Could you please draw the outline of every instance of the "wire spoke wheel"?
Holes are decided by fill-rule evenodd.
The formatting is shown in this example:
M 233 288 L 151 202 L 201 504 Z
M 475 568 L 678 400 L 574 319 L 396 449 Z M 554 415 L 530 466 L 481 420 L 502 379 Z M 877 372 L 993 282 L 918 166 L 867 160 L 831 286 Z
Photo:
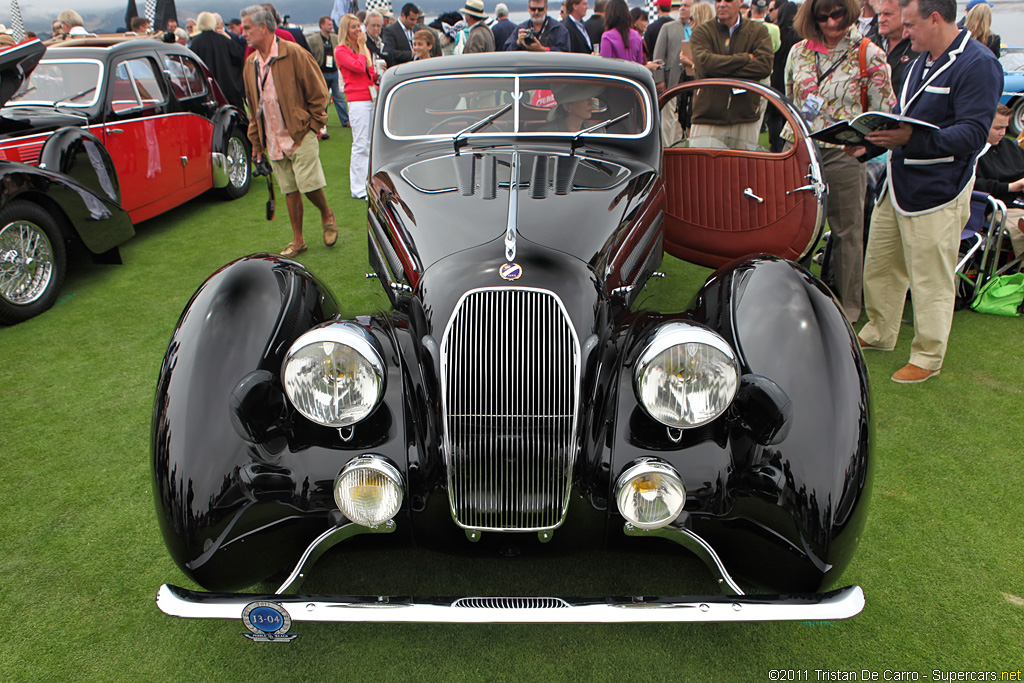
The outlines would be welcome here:
M 231 137 L 228 142 L 227 149 L 227 161 L 229 180 L 230 184 L 236 188 L 244 188 L 247 182 L 250 170 L 250 166 L 244 145 L 237 137 Z
M 228 184 L 219 191 L 224 198 L 231 200 L 244 196 L 248 191 L 251 180 L 251 155 L 248 142 L 238 127 L 232 129 L 226 141 L 225 148 L 225 155 L 228 178 Z
M 0 324 L 14 324 L 35 316 L 53 306 L 63 283 L 66 260 L 64 237 L 55 219 L 46 209 L 30 201 L 16 200 L 9 203 L 0 213 Z
M 44 231 L 39 226 L 27 221 L 15 221 L 0 228 L 0 297 L 14 305 L 26 305 L 37 301 L 45 292 L 53 277 L 55 265 L 52 246 Z

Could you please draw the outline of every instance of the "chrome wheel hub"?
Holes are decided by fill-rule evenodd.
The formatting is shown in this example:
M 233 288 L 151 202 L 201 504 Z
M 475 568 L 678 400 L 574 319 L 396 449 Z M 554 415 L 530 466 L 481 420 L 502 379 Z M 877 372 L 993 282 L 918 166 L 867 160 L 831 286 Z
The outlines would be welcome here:
M 54 274 L 54 264 L 52 247 L 44 232 L 37 225 L 24 221 L 14 221 L 0 229 L 0 297 L 12 304 L 19 305 L 29 304 L 40 298 L 46 290 Z
M 227 166 L 229 181 L 232 187 L 239 188 L 243 187 L 246 183 L 249 172 L 249 163 L 243 143 L 237 137 L 232 137 L 228 140 L 226 154 Z

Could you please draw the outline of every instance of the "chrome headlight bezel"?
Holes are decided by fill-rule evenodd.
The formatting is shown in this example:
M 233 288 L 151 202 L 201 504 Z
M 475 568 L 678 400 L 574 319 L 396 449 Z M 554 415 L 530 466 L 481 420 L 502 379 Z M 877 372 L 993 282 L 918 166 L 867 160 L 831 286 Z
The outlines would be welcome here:
M 686 490 L 680 475 L 669 463 L 648 457 L 625 469 L 616 481 L 614 492 L 616 504 L 619 513 L 629 524 L 641 529 L 655 529 L 664 527 L 675 521 L 682 512 L 686 501 Z M 640 515 L 629 509 L 630 502 L 634 500 L 634 494 L 642 495 L 634 484 L 640 479 L 656 477 L 658 490 L 665 488 L 668 495 L 658 494 L 657 500 L 664 505 L 664 514 L 655 519 L 641 519 Z M 652 497 L 647 503 L 653 503 L 656 499 Z
M 738 391 L 740 379 L 740 366 L 735 352 L 726 340 L 712 330 L 691 323 L 671 322 L 663 325 L 656 331 L 638 358 L 634 368 L 633 381 L 635 394 L 639 404 L 651 418 L 671 428 L 684 429 L 699 427 L 715 420 L 731 405 Z M 646 385 L 648 372 L 660 363 L 660 356 L 676 347 L 689 344 L 699 345 L 695 352 L 703 352 L 702 346 L 722 356 L 715 362 L 721 362 L 725 377 L 725 392 L 715 400 L 713 409 L 705 411 L 694 419 L 688 419 L 681 415 L 678 419 L 671 419 L 648 403 L 650 392 Z
M 306 332 L 293 343 L 285 355 L 281 368 L 281 381 L 290 404 L 305 417 L 315 423 L 330 427 L 346 427 L 356 424 L 372 414 L 383 398 L 386 386 L 386 370 L 381 349 L 375 337 L 367 329 L 355 323 L 346 321 L 327 323 Z M 331 397 L 325 395 L 301 397 L 297 395 L 296 383 L 291 373 L 299 371 L 297 364 L 309 361 L 307 353 L 333 354 L 334 350 L 330 345 L 339 345 L 351 349 L 366 366 L 357 370 L 365 371 L 364 379 L 370 380 L 375 395 L 371 399 L 365 398 L 339 415 L 336 402 L 331 403 Z M 311 410 L 311 401 L 317 401 L 321 406 L 329 404 L 332 417 Z
M 373 528 L 390 521 L 400 511 L 404 498 L 404 480 L 399 470 L 381 456 L 370 454 L 357 457 L 348 462 L 336 478 L 333 488 L 335 502 L 341 512 L 349 521 L 364 526 Z M 382 477 L 385 489 L 381 493 L 381 499 L 388 506 L 383 508 L 372 516 L 367 516 L 355 508 L 352 499 L 343 495 L 354 488 L 352 477 L 358 478 L 367 474 L 376 475 Z

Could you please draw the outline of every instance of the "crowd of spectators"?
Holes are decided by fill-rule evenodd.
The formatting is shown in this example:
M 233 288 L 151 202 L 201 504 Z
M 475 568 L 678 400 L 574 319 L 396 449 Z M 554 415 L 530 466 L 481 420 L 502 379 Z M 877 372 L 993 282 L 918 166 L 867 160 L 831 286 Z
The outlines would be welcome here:
M 278 133 L 267 141 L 262 122 L 249 132 L 255 149 L 287 160 L 304 139 L 327 139 L 326 110 L 332 100 L 341 126 L 352 126 L 350 189 L 352 197 L 364 198 L 375 87 L 386 69 L 414 60 L 497 51 L 574 52 L 633 61 L 651 70 L 659 94 L 694 78 L 725 77 L 760 82 L 788 96 L 812 132 L 869 111 L 893 112 L 932 123 L 935 130 L 903 123 L 897 129 L 872 133 L 861 147 L 818 144 L 828 189 L 827 217 L 831 235 L 831 258 L 824 274 L 852 325 L 866 312 L 868 320 L 858 339 L 863 349 L 891 350 L 895 345 L 907 290 L 913 291 L 914 336 L 909 363 L 892 377 L 899 382 L 921 382 L 939 373 L 945 351 L 953 309 L 953 265 L 977 166 L 978 187 L 1023 207 L 1013 214 L 1013 246 L 1024 249 L 1017 222 L 1024 227 L 1024 151 L 1003 139 L 1008 111 L 995 112 L 1003 81 L 997 61 L 1001 37 L 993 33 L 990 0 L 969 0 L 966 16 L 957 25 L 955 0 L 774 0 L 656 0 L 654 17 L 622 0 L 563 0 L 558 18 L 549 13 L 549 0 L 527 0 L 528 19 L 515 25 L 504 2 L 488 13 L 484 0 L 470 0 L 426 25 L 420 7 L 406 2 L 395 17 L 390 10 L 355 11 L 353 0 L 335 0 L 331 13 L 320 18 L 317 32 L 305 36 L 268 4 L 245 9 L 263 23 L 257 26 L 203 11 L 182 30 L 173 20 L 156 32 L 147 19 L 132 18 L 129 30 L 189 45 L 208 64 L 230 103 L 258 112 L 263 91 L 255 88 L 248 69 L 269 72 L 276 59 L 290 55 L 303 77 L 317 73 L 326 96 L 310 105 L 315 135 L 286 136 L 289 121 L 271 121 Z M 692 146 L 758 148 L 764 132 L 771 152 L 784 152 L 794 141 L 784 115 L 751 90 L 702 88 L 674 98 L 662 109 L 661 131 L 666 147 L 685 139 Z M 326 233 L 334 221 L 316 178 L 303 184 L 304 171 L 287 206 L 299 212 L 299 223 L 286 253 L 292 256 L 306 248 L 301 236 L 301 190 L 321 211 Z M 573 131 L 586 125 L 592 100 L 584 92 L 561 93 L 555 111 Z M 55 38 L 88 34 L 78 13 L 65 9 L 53 24 Z

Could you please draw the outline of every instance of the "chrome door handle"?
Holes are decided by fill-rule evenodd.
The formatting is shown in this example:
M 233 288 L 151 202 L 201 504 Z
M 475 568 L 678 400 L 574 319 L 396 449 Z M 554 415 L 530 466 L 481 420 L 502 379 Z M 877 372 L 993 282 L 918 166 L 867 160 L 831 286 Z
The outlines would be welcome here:
M 743 195 L 751 198 L 755 200 L 759 203 L 764 203 L 764 200 L 753 193 L 753 189 L 748 187 L 743 191 Z
M 109 128 L 105 131 L 110 134 L 123 134 L 123 129 L 111 128 Z
M 794 189 L 786 192 L 786 196 L 797 192 L 804 191 L 816 191 L 817 187 L 813 184 L 809 184 Z

